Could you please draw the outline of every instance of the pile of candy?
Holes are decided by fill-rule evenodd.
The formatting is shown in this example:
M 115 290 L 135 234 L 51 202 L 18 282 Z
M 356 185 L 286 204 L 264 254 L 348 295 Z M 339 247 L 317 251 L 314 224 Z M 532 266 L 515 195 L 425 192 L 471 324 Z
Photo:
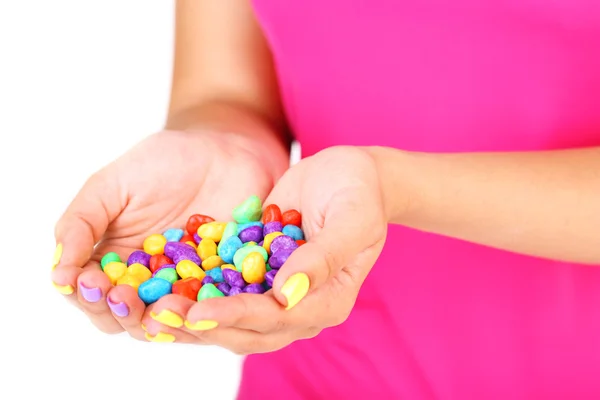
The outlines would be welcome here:
M 195 301 L 213 297 L 231 296 L 241 293 L 263 293 L 271 288 L 276 274 L 294 250 L 306 242 L 301 227 L 301 214 L 293 208 L 282 213 L 278 205 L 268 205 L 263 212 L 261 200 L 256 196 L 251 196 L 232 211 L 233 222 L 221 222 L 205 215 L 195 214 L 190 217 L 184 230 L 176 228 L 169 229 L 162 233 L 148 236 L 143 243 L 143 250 L 135 250 L 124 263 L 117 253 L 112 252 L 105 254 L 101 261 L 101 267 L 113 285 L 129 285 L 137 289 L 139 297 L 148 305 L 171 293 L 179 294 Z

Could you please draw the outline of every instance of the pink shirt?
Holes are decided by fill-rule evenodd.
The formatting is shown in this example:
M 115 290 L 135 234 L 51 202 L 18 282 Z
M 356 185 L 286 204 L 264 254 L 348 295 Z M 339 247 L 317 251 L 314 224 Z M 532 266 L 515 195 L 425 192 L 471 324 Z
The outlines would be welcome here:
M 290 123 L 307 156 L 331 145 L 381 145 L 428 152 L 538 150 L 600 144 L 600 1 L 594 0 L 254 0 L 255 9 L 273 50 Z M 363 287 L 351 317 L 344 325 L 327 330 L 313 340 L 299 341 L 277 353 L 250 356 L 245 363 L 240 400 L 301 399 L 600 399 L 600 269 L 522 256 L 448 238 L 392 226 L 384 251 Z

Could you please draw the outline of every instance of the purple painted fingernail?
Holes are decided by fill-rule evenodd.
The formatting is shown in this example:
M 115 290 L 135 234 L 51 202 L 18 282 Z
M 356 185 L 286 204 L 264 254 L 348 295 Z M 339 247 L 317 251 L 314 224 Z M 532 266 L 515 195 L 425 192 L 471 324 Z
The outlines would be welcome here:
M 98 288 L 88 288 L 83 285 L 83 283 L 79 283 L 80 292 L 83 298 L 87 301 L 91 303 L 93 303 L 97 302 L 101 299 L 102 295 L 102 291 Z
M 129 310 L 127 306 L 124 302 L 115 303 L 111 301 L 111 300 L 108 296 L 107 299 L 107 303 L 112 312 L 116 315 L 120 317 L 125 317 L 129 315 Z

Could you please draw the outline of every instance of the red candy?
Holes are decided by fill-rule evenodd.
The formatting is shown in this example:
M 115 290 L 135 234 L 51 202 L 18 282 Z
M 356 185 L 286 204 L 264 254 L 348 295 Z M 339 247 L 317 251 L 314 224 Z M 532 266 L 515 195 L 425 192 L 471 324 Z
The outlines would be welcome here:
M 150 259 L 149 264 L 149 268 L 152 273 L 153 273 L 159 268 L 164 265 L 171 264 L 173 264 L 173 262 L 170 258 L 166 256 L 161 254 L 156 254 L 158 255 L 153 255 Z
M 179 242 L 183 243 L 190 242 L 195 242 L 193 236 L 188 234 L 189 235 L 184 235 L 180 240 Z
M 301 213 L 294 209 L 293 209 L 285 211 L 282 215 L 282 220 L 281 218 L 282 226 L 290 225 L 294 225 L 298 227 L 301 227 L 302 219 Z
M 304 240 L 296 240 L 297 245 L 300 246 L 306 243 L 306 241 Z
M 262 218 L 263 225 L 264 224 L 275 221 L 282 221 L 282 216 L 280 208 L 276 205 L 272 204 L 268 206 L 264 210 Z
M 190 217 L 187 222 L 186 227 L 187 232 L 191 235 L 194 235 L 194 233 L 197 233 L 198 228 L 202 225 L 206 223 L 215 221 L 214 219 L 208 216 L 199 214 L 195 214 Z
M 201 290 L 202 284 L 200 280 L 194 277 L 188 277 L 188 278 L 181 280 L 176 281 L 172 286 L 172 293 L 180 295 L 185 297 L 193 301 L 197 301 L 198 292 Z

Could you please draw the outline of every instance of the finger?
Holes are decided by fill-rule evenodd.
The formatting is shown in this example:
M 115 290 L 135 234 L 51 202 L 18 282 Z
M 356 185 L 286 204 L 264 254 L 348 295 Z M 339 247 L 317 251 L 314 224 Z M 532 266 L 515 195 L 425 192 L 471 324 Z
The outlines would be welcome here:
M 191 305 L 192 301 L 181 296 L 171 294 L 162 298 L 157 302 L 149 306 L 142 317 L 142 327 L 145 340 L 153 342 L 203 343 L 198 338 L 182 329 L 184 320 L 182 316 L 185 315 L 186 311 Z
M 306 338 L 299 332 L 292 332 L 264 334 L 248 330 L 233 328 L 218 328 L 213 330 L 203 331 L 196 333 L 202 341 L 208 345 L 213 345 L 221 347 L 241 356 L 271 352 L 279 350 L 296 340 Z
M 144 303 L 139 297 L 136 289 L 128 285 L 117 285 L 109 290 L 106 296 L 106 304 L 111 313 L 111 317 L 119 323 L 122 329 L 126 331 L 133 337 L 139 340 L 144 340 L 144 332 L 142 328 L 142 317 L 146 308 Z

